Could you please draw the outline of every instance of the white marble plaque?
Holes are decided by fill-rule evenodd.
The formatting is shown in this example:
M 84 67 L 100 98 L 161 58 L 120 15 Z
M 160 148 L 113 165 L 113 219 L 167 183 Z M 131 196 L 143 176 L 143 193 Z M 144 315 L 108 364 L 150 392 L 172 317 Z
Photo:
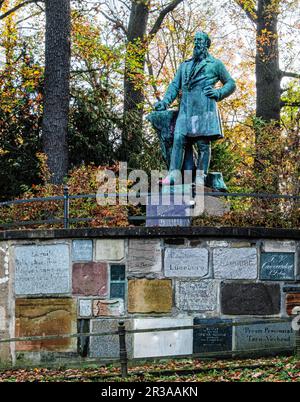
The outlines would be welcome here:
M 66 244 L 54 244 L 52 245 L 37 245 L 19 246 L 15 247 L 15 291 L 16 295 L 63 294 L 71 293 L 70 266 L 70 257 L 69 246 Z
M 206 279 L 199 281 L 185 281 L 181 280 L 176 282 L 176 294 L 175 298 L 176 302 L 176 306 L 181 310 L 188 311 L 211 311 L 216 310 L 217 306 L 217 300 L 218 284 L 213 280 Z
M 123 259 L 125 255 L 125 244 L 123 239 L 102 239 L 96 241 L 96 260 L 99 261 L 119 261 Z
M 214 277 L 217 279 L 256 279 L 258 275 L 257 252 L 255 248 L 221 248 L 213 250 L 213 259 Z
M 134 329 L 140 330 L 141 329 L 154 329 L 153 332 L 141 333 L 134 334 L 134 358 L 140 358 L 166 356 L 189 355 L 193 353 L 193 330 L 191 329 L 186 330 L 155 331 L 155 328 L 161 328 L 189 326 L 193 325 L 193 318 L 154 318 L 152 319 L 134 319 Z
M 165 251 L 164 268 L 166 278 L 167 277 L 195 277 L 202 278 L 207 277 L 209 273 L 208 260 L 208 250 L 201 248 L 167 248 Z
M 92 315 L 92 300 L 90 299 L 80 299 L 79 302 L 79 316 L 84 318 L 87 317 L 91 317 Z

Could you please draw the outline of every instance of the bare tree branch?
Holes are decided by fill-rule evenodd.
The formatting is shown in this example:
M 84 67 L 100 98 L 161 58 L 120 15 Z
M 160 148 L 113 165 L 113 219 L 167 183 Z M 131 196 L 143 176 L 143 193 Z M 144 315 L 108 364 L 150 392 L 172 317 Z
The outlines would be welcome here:
M 164 20 L 168 13 L 172 12 L 178 5 L 184 1 L 185 0 L 173 0 L 171 3 L 162 10 L 161 11 L 158 17 L 149 33 L 149 36 L 152 37 L 156 35 L 156 34 L 159 30 Z
M 120 19 L 116 18 L 113 18 L 109 16 L 103 11 L 101 10 L 100 12 L 106 19 L 116 25 L 115 26 L 115 27 L 121 29 L 125 34 L 127 37 L 127 30 L 123 23 Z
M 246 14 L 249 19 L 254 23 L 258 22 L 257 21 L 257 11 L 254 5 L 253 5 L 252 9 L 250 6 L 249 8 L 249 3 L 246 3 L 245 0 L 235 0 L 236 4 L 242 8 L 242 9 Z
M 44 0 L 26 0 L 21 3 L 17 5 L 0 16 L 0 20 L 1 20 L 7 17 L 21 8 L 29 4 L 36 3 Z M 4 1 L 1 0 L 0 1 L 3 1 L 0 4 L 0 9 Z
M 282 78 L 285 77 L 296 78 L 300 79 L 300 73 L 296 73 L 284 71 L 281 71 L 280 73 Z

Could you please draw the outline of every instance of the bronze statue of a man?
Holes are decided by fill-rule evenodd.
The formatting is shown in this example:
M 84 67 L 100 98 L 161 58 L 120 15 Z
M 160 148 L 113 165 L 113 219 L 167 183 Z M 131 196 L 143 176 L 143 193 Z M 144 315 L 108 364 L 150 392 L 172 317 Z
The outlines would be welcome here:
M 172 83 L 170 84 L 162 101 L 158 102 L 155 106 L 155 111 L 164 111 L 172 104 L 177 97 L 181 94 L 180 108 L 175 128 L 173 144 L 170 163 L 169 174 L 166 179 L 163 180 L 163 184 L 170 184 L 175 181 L 177 172 L 181 170 L 183 166 L 185 151 L 191 144 L 197 142 L 198 152 L 197 171 L 204 171 L 204 178 L 207 174 L 209 169 L 211 154 L 211 141 L 218 139 L 223 138 L 222 126 L 217 106 L 217 103 L 232 94 L 236 88 L 235 82 L 230 75 L 221 61 L 211 56 L 208 51 L 211 45 L 211 41 L 208 35 L 202 31 L 195 34 L 193 57 L 181 64 Z M 223 84 L 222 88 L 216 89 L 215 86 L 219 81 Z

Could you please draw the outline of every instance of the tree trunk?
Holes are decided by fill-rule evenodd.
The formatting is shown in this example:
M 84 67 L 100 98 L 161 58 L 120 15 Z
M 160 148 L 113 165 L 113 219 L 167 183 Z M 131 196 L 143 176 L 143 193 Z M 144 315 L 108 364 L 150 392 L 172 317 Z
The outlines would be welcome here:
M 142 141 L 143 113 L 144 94 L 143 91 L 143 78 L 145 63 L 145 55 L 147 48 L 147 41 L 146 37 L 149 12 L 148 0 L 133 0 L 132 4 L 128 28 L 127 41 L 127 49 L 124 82 L 124 126 L 122 138 L 122 144 L 120 150 L 120 160 L 130 162 L 131 156 L 140 152 Z
M 69 103 L 70 63 L 70 45 L 71 23 L 70 0 L 45 0 L 46 24 L 45 53 L 45 74 L 44 95 L 43 136 L 43 149 L 48 159 L 48 166 L 52 175 L 51 182 L 55 184 L 61 184 L 68 171 L 68 146 L 67 139 L 68 125 Z
M 274 125 L 264 127 L 258 122 L 255 128 L 256 133 L 256 151 L 254 168 L 258 179 L 257 185 L 258 191 L 279 192 L 279 181 L 277 173 L 276 156 L 280 161 L 280 143 L 276 148 L 272 149 L 273 145 L 272 138 L 280 141 L 280 121 L 281 99 L 281 75 L 279 65 L 279 56 L 278 33 L 277 27 L 278 21 L 278 10 L 276 6 L 277 0 L 258 0 L 256 28 L 256 89 L 257 93 L 256 104 L 256 118 L 268 124 L 273 123 Z M 272 170 L 265 173 L 271 163 Z M 263 203 L 265 209 L 270 203 Z
M 257 43 L 256 66 L 256 82 L 257 98 L 256 117 L 270 123 L 273 120 L 279 124 L 280 120 L 281 96 L 281 78 L 279 66 L 279 58 L 278 35 L 277 27 L 278 21 L 278 12 L 274 8 L 274 0 L 259 0 L 257 12 Z

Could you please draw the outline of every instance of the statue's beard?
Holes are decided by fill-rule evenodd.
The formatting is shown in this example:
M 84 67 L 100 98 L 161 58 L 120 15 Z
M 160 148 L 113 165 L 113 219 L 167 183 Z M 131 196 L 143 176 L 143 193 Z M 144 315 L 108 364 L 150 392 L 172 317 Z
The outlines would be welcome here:
M 206 58 L 207 56 L 207 48 L 205 47 L 201 47 L 195 46 L 194 48 L 193 57 L 194 59 L 198 61 L 198 60 L 202 60 Z

